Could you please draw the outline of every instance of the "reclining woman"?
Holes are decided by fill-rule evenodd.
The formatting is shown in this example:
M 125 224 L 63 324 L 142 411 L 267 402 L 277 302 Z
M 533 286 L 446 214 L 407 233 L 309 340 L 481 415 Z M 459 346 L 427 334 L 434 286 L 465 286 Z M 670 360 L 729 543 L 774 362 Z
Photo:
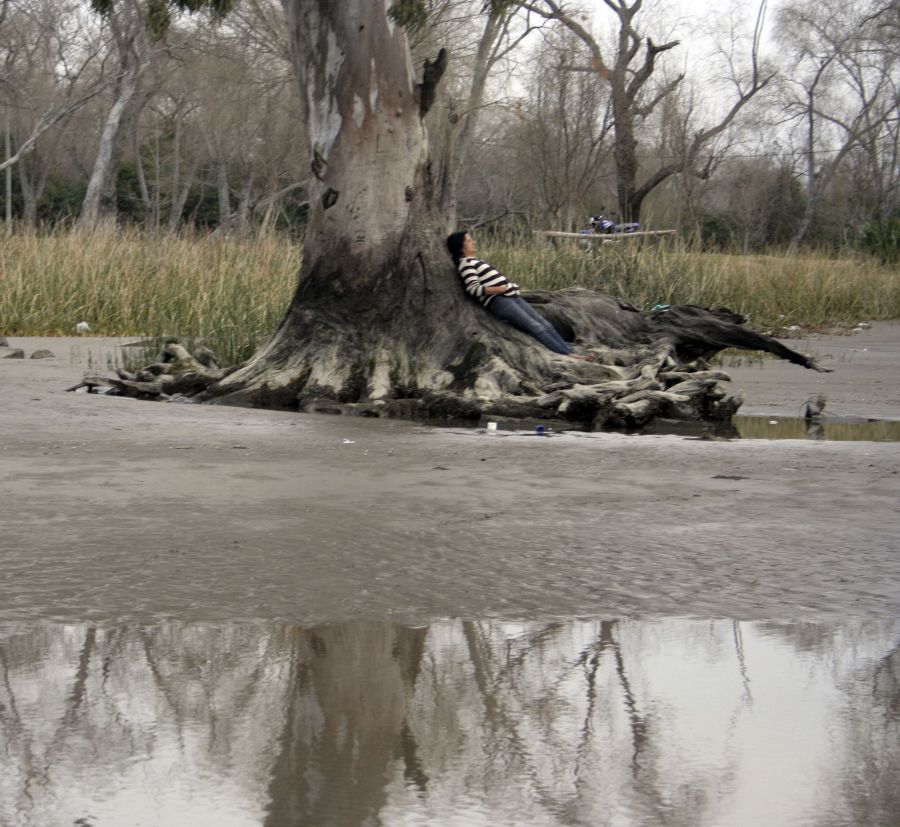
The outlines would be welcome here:
M 476 245 L 474 238 L 467 232 L 456 232 L 447 237 L 446 243 L 467 292 L 480 301 L 485 308 L 498 318 L 510 324 L 535 338 L 551 351 L 577 359 L 588 361 L 594 361 L 593 354 L 584 355 L 576 354 L 550 322 L 533 309 L 529 303 L 522 298 L 519 286 L 509 280 L 499 271 L 488 263 L 475 257 Z

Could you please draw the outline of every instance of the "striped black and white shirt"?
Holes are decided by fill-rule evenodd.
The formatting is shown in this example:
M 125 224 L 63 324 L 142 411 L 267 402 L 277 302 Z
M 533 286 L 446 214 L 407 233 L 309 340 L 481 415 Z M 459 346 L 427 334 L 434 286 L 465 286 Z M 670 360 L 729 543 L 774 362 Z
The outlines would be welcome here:
M 509 297 L 518 297 L 521 293 L 518 285 L 510 281 L 499 271 L 483 260 L 471 257 L 465 257 L 460 259 L 458 266 L 458 271 L 467 292 L 480 301 L 483 305 L 488 306 L 495 295 L 503 295 Z M 485 295 L 485 288 L 499 286 L 507 284 L 507 291 L 501 294 Z

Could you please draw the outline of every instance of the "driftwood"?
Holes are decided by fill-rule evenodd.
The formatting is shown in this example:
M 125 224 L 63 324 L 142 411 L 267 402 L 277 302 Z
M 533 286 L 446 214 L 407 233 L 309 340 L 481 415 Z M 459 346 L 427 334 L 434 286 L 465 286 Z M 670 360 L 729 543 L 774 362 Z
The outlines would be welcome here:
M 89 376 L 68 390 L 72 391 L 87 388 L 88 392 L 95 392 L 98 387 L 108 387 L 113 389 L 117 395 L 151 399 L 170 399 L 176 397 L 191 398 L 204 391 L 212 384 L 232 373 L 238 367 L 220 368 L 214 356 L 208 349 L 201 347 L 192 355 L 181 344 L 169 343 L 162 348 L 155 361 L 133 374 L 118 368 L 116 377 L 98 376 Z
M 115 377 L 91 376 L 69 390 L 86 387 L 90 393 L 105 385 L 112 394 L 148 399 L 175 399 L 357 415 L 478 420 L 483 417 L 563 421 L 594 429 L 636 429 L 655 419 L 726 423 L 742 405 L 742 398 L 724 388 L 730 377 L 722 370 L 709 369 L 706 360 L 725 348 L 761 350 L 812 370 L 825 370 L 808 357 L 743 326 L 744 318 L 724 308 L 711 309 L 686 305 L 643 311 L 621 300 L 576 287 L 561 291 L 534 291 L 525 297 L 558 328 L 563 337 L 597 358 L 591 363 L 549 353 L 526 336 L 502 324 L 489 322 L 504 335 L 470 344 L 459 364 L 436 364 L 436 373 L 446 378 L 430 387 L 405 387 L 380 395 L 360 393 L 353 399 L 340 398 L 316 383 L 263 384 L 253 392 L 235 393 L 235 380 L 246 365 L 222 369 L 209 351 L 200 347 L 193 355 L 179 344 L 167 344 L 152 363 L 132 374 L 120 369 Z
M 588 346 L 608 349 L 615 359 L 615 349 L 632 350 L 636 345 L 648 347 L 654 351 L 668 346 L 675 361 L 688 363 L 698 359 L 708 359 L 727 348 L 763 351 L 812 370 L 830 372 L 805 355 L 786 347 L 775 339 L 743 327 L 746 318 L 725 308 L 712 309 L 691 305 L 675 305 L 644 312 L 627 302 L 587 290 L 572 288 L 562 291 L 535 291 L 525 297 L 553 323 L 566 339 L 574 340 L 575 335 Z

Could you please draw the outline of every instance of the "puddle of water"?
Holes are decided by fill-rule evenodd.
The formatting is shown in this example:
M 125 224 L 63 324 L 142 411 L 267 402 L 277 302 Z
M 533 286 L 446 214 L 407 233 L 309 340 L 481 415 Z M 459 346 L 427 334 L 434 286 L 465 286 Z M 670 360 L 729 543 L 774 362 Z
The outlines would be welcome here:
M 795 624 L 669 619 L 660 621 L 436 622 L 423 627 L 376 622 L 309 628 L 273 625 L 196 626 L 175 623 L 153 627 L 3 626 L 0 632 L 0 823 L 20 825 L 361 825 L 735 825 L 898 824 L 900 814 L 900 623 Z
M 742 415 L 732 417 L 731 422 L 717 423 L 676 420 L 657 418 L 639 430 L 627 433 L 632 436 L 649 435 L 673 435 L 704 439 L 797 439 L 882 442 L 900 440 L 900 421 L 867 420 L 853 421 L 823 418 L 817 422 L 798 417 L 756 416 Z M 591 436 L 590 432 L 566 422 L 549 420 L 499 420 L 495 431 L 489 430 L 489 419 L 479 421 L 423 422 L 419 424 L 431 426 L 481 430 L 493 436 L 539 436 L 545 438 L 565 433 Z
M 804 439 L 850 441 L 871 441 L 875 442 L 900 441 L 900 421 L 867 420 L 863 421 L 844 421 L 825 417 L 818 421 L 810 421 L 796 417 L 786 417 L 734 416 L 732 422 L 741 438 L 762 439 Z

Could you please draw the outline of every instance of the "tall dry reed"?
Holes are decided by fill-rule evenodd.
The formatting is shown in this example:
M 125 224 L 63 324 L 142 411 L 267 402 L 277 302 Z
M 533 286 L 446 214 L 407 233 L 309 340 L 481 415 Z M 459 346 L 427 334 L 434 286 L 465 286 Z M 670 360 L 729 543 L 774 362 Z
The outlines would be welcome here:
M 191 238 L 149 235 L 126 231 L 113 233 L 56 233 L 44 236 L 16 235 L 0 238 L 0 328 L 23 335 L 68 335 L 79 321 L 85 321 L 95 335 L 140 335 L 204 340 L 224 361 L 233 362 L 247 358 L 266 335 L 274 331 L 292 295 L 300 262 L 299 246 L 279 238 L 265 238 L 244 243 L 210 236 Z
M 706 306 L 726 306 L 749 317 L 755 326 L 773 328 L 800 325 L 812 328 L 853 324 L 862 320 L 900 319 L 900 271 L 859 254 L 833 258 L 821 254 L 779 255 L 702 253 L 686 250 L 676 243 L 643 247 L 631 239 L 584 248 L 588 243 L 568 240 L 553 245 L 544 240 L 524 237 L 511 242 L 486 239 L 478 251 L 526 289 L 558 289 L 569 286 L 581 286 L 624 299 L 645 310 L 657 304 L 696 304 Z
M 201 339 L 227 363 L 247 359 L 277 325 L 293 294 L 302 250 L 288 239 L 273 236 L 242 242 L 211 236 L 184 237 L 152 236 L 135 231 L 83 234 L 62 231 L 45 235 L 0 235 L 0 333 L 27 335 L 69 335 L 82 320 L 98 335 L 174 336 L 190 341 Z M 541 238 L 525 236 L 505 239 L 480 238 L 480 253 L 527 289 L 581 286 L 620 297 L 642 308 L 679 303 L 729 307 L 748 316 L 756 328 L 777 331 L 793 324 L 816 328 L 832 325 L 849 325 L 864 320 L 900 318 L 900 273 L 870 258 L 858 257 L 731 255 L 690 252 L 675 245 L 639 247 L 631 240 L 582 249 L 577 242 L 551 245 Z M 454 278 L 448 257 L 448 278 Z

